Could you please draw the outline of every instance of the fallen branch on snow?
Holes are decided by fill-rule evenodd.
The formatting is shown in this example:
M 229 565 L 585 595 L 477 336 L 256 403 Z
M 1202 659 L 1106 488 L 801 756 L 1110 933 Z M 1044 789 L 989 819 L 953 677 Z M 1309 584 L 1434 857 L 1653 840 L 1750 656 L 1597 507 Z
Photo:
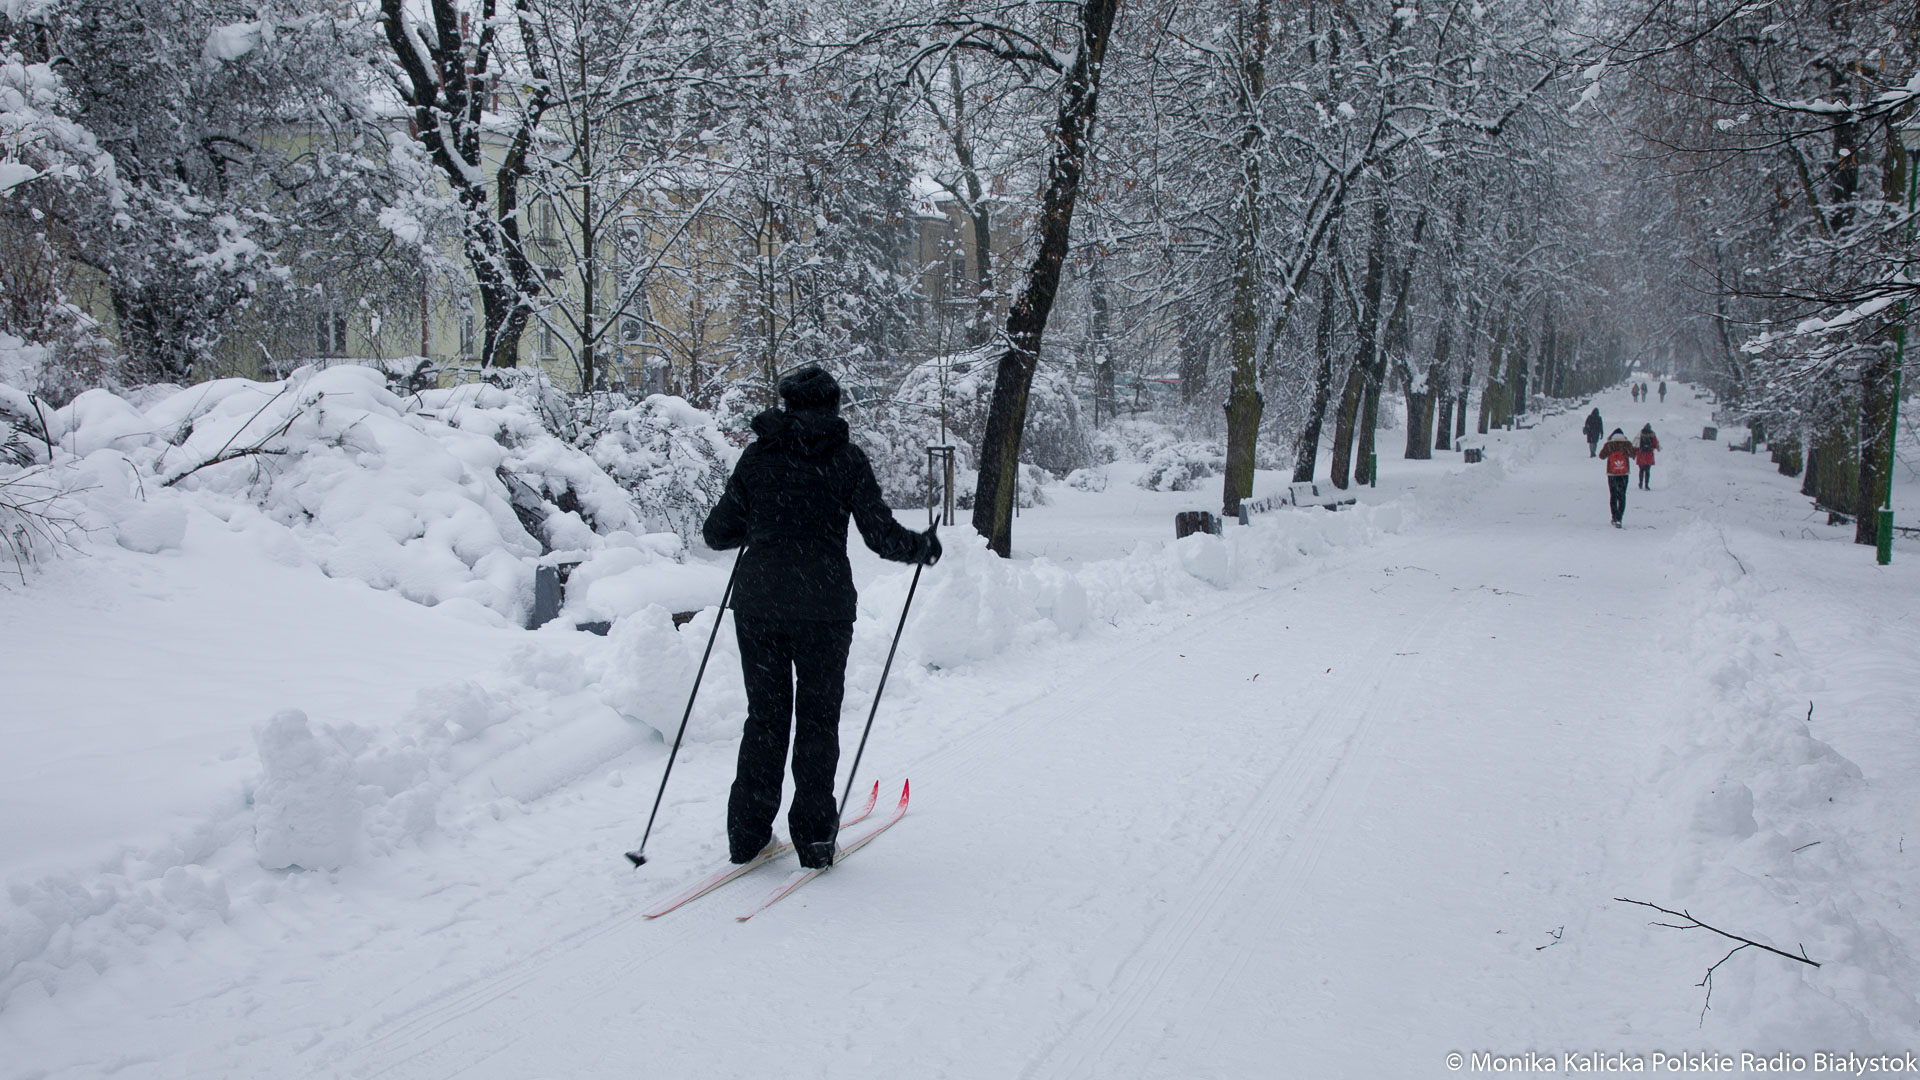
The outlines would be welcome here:
M 14 571 L 24 583 L 28 566 L 37 562 L 40 550 L 72 546 L 72 534 L 80 530 L 80 522 L 61 508 L 61 500 L 71 492 L 59 486 L 43 486 L 40 478 L 48 467 L 42 466 L 0 480 L 0 537 L 14 563 Z
M 236 449 L 230 449 L 241 433 L 288 390 L 284 387 L 245 422 L 211 458 L 174 475 L 163 482 L 162 487 L 170 487 L 200 470 L 213 465 L 249 456 L 267 456 L 285 454 L 285 448 L 267 449 L 266 444 L 272 440 L 283 436 L 311 405 L 320 400 L 321 395 L 295 409 L 284 424 L 263 436 L 251 445 Z
M 1695 984 L 1705 988 L 1707 992 L 1701 1015 L 1701 1022 L 1704 1023 L 1704 1013 L 1710 1009 L 1713 976 L 1717 968 L 1745 948 L 1754 947 L 1817 968 L 1822 965 L 1808 958 L 1802 945 L 1800 953 L 1796 955 L 1704 923 L 1685 910 L 1677 911 L 1646 901 L 1615 897 L 1617 902 L 1647 907 L 1677 919 L 1684 919 L 1685 923 L 1655 922 L 1651 925 L 1684 930 L 1701 929 L 1740 943 L 1708 968 L 1700 983 Z

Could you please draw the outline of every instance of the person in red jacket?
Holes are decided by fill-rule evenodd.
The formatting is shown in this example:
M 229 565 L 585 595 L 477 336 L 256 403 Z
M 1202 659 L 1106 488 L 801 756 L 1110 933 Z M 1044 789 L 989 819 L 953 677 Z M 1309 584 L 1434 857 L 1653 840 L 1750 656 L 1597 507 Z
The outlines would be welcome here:
M 1617 528 L 1622 528 L 1631 461 L 1635 451 L 1634 443 L 1626 437 L 1621 428 L 1616 428 L 1600 449 L 1600 457 L 1604 459 L 1609 489 L 1610 507 L 1613 525 Z
M 1655 461 L 1655 453 L 1659 448 L 1659 442 L 1649 423 L 1644 426 L 1639 434 L 1635 460 L 1639 467 L 1638 476 L 1638 487 L 1643 490 L 1650 490 L 1650 471 Z

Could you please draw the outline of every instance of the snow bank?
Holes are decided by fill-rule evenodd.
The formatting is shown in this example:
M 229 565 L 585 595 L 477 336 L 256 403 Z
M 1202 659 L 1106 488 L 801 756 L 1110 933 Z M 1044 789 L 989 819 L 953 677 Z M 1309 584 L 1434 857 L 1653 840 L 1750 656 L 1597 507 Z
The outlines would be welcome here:
M 1667 545 L 1664 567 L 1686 596 L 1690 619 L 1667 630 L 1665 643 L 1700 675 L 1676 702 L 1660 766 L 1650 779 L 1672 824 L 1667 851 L 1650 854 L 1655 869 L 1648 887 L 1667 889 L 1664 906 L 1687 910 L 1788 952 L 1805 952 L 1824 966 L 1818 969 L 1753 952 L 1719 968 L 1713 976 L 1712 1008 L 1786 1046 L 1844 1044 L 1900 1049 L 1911 1030 L 1883 1030 L 1870 1018 L 1915 1016 L 1912 948 L 1876 915 L 1892 898 L 1867 895 L 1860 886 L 1875 879 L 1860 857 L 1866 846 L 1884 847 L 1885 837 L 1863 833 L 1851 814 L 1867 793 L 1860 768 L 1812 733 L 1808 704 L 1818 687 L 1787 628 L 1764 614 L 1759 590 L 1718 528 L 1695 521 Z
M 353 757 L 335 731 L 314 732 L 304 712 L 288 708 L 258 728 L 255 739 L 265 775 L 253 793 L 254 843 L 260 865 L 268 869 L 336 869 L 353 861 L 358 851 L 363 812 L 353 771 Z

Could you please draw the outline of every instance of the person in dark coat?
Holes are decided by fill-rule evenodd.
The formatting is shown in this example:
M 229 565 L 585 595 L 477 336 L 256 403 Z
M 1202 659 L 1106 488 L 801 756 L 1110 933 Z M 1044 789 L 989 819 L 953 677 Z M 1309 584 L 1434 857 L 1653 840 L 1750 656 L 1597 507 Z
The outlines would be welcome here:
M 1658 385 L 1658 392 L 1661 403 L 1663 403 L 1667 392 L 1667 384 L 1663 378 Z
M 728 807 L 728 839 L 732 862 L 747 863 L 769 844 L 779 805 L 790 727 L 793 731 L 794 795 L 787 822 L 803 867 L 831 866 L 839 826 L 833 788 L 839 753 L 838 727 L 857 599 L 847 552 L 847 529 L 850 516 L 869 548 L 888 560 L 932 566 L 942 553 L 934 528 L 918 533 L 900 525 L 885 502 L 865 452 L 849 441 L 849 426 L 838 414 L 840 388 L 831 375 L 815 365 L 783 377 L 777 388 L 786 408 L 760 413 L 751 423 L 758 438 L 746 448 L 703 527 L 705 543 L 716 550 L 745 546 L 736 569 L 732 603 L 749 707 Z
M 1604 423 L 1596 406 L 1586 419 L 1583 427 L 1583 431 L 1589 444 L 1590 457 L 1596 456 L 1596 449 L 1599 441 L 1604 431 Z
M 1660 449 L 1657 437 L 1649 423 L 1644 425 L 1638 436 L 1635 459 L 1638 469 L 1638 487 L 1642 490 L 1650 490 L 1650 471 L 1655 462 L 1655 452 Z
M 1601 449 L 1601 457 L 1605 459 L 1606 474 L 1609 487 L 1609 501 L 1613 526 L 1621 529 L 1625 507 L 1631 460 L 1635 452 L 1634 443 L 1626 437 L 1621 429 L 1615 428 Z

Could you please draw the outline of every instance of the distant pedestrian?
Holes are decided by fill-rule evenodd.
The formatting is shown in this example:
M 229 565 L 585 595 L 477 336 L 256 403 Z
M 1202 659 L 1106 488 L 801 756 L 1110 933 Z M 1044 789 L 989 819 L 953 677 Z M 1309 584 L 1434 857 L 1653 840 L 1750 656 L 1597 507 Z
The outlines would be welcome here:
M 847 528 L 850 517 L 869 548 L 889 561 L 933 565 L 942 553 L 933 528 L 918 533 L 899 525 L 885 502 L 866 454 L 849 440 L 848 424 L 838 415 L 840 389 L 834 378 L 815 365 L 784 377 L 777 387 L 786 409 L 764 411 L 751 421 L 757 440 L 746 448 L 702 529 L 707 545 L 720 550 L 746 545 L 737 565 L 733 603 L 747 699 L 747 716 L 727 812 L 730 856 L 734 863 L 748 863 L 768 845 L 779 806 L 790 730 L 795 791 L 787 821 L 803 868 L 831 867 L 836 852 L 837 812 L 832 789 L 838 758 L 838 728 L 857 599 L 847 553 Z
M 1605 429 L 1601 416 L 1596 406 L 1586 419 L 1583 427 L 1583 431 L 1589 444 L 1590 458 L 1596 456 L 1598 443 Z
M 1640 399 L 1640 388 L 1638 382 L 1630 385 L 1630 397 L 1637 403 Z
M 1635 460 L 1639 467 L 1638 485 L 1641 490 L 1650 490 L 1650 472 L 1655 460 L 1655 453 L 1659 448 L 1659 442 L 1650 424 L 1645 424 L 1639 433 Z
M 1609 489 L 1609 500 L 1613 526 L 1622 528 L 1631 463 L 1635 450 L 1633 442 L 1626 437 L 1621 428 L 1615 428 L 1605 444 L 1601 447 Z
M 1664 379 L 1659 382 L 1658 391 L 1660 400 L 1663 404 L 1667 391 L 1667 385 Z

